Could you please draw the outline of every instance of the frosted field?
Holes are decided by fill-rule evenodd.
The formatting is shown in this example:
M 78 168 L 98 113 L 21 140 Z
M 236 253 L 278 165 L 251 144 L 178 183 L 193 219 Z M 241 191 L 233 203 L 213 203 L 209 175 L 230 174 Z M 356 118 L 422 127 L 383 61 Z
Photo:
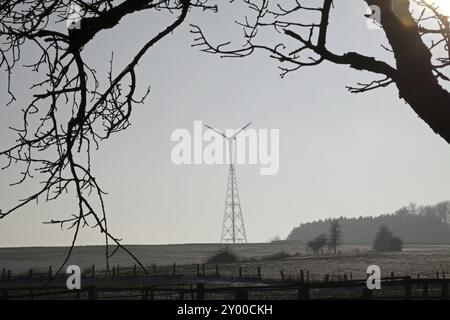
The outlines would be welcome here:
M 419 273 L 424 277 L 435 277 L 437 272 L 445 272 L 450 278 L 450 245 L 405 245 L 403 252 L 395 253 L 380 253 L 371 251 L 370 246 L 362 245 L 345 245 L 340 248 L 341 254 L 320 254 L 314 255 L 307 252 L 304 244 L 288 243 L 277 243 L 275 244 L 246 244 L 231 246 L 243 262 L 220 265 L 221 275 L 236 276 L 241 266 L 245 275 L 256 274 L 257 267 L 261 265 L 263 277 L 280 279 L 280 269 L 284 272 L 287 278 L 295 278 L 299 276 L 300 270 L 309 271 L 312 278 L 319 279 L 327 273 L 334 277 L 352 272 L 353 278 L 364 277 L 367 266 L 373 264 L 379 265 L 384 276 L 388 276 L 392 271 L 399 275 L 410 275 L 415 277 Z M 188 274 L 196 268 L 188 267 L 184 268 L 180 265 L 204 263 L 208 257 L 224 246 L 216 244 L 186 244 L 182 245 L 134 245 L 126 246 L 146 265 L 170 266 L 174 263 L 180 266 L 180 271 Z M 45 272 L 50 264 L 55 268 L 62 262 L 67 251 L 65 247 L 0 248 L 0 268 L 11 269 L 14 274 L 25 272 L 30 268 Z M 88 268 L 94 264 L 99 271 L 105 266 L 104 248 L 100 246 L 76 247 L 69 264 L 77 264 L 83 268 Z M 134 264 L 130 257 L 120 250 L 109 262 L 113 265 L 119 265 L 124 268 Z M 266 261 L 257 261 L 262 257 L 274 254 L 283 251 L 294 255 L 286 259 Z

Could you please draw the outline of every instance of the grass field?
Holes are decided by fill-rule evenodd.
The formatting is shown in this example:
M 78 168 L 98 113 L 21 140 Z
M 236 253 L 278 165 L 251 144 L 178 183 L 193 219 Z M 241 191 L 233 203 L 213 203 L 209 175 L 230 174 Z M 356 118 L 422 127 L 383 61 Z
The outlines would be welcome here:
M 381 267 L 383 276 L 389 276 L 392 271 L 397 275 L 409 275 L 415 277 L 420 273 L 422 277 L 435 277 L 437 272 L 445 272 L 450 278 L 450 245 L 405 245 L 403 252 L 391 253 L 381 253 L 372 251 L 370 246 L 359 245 L 345 245 L 340 248 L 340 254 L 320 254 L 314 255 L 307 252 L 304 244 L 288 243 L 276 243 L 270 244 L 243 244 L 231 246 L 232 250 L 240 257 L 240 262 L 221 265 L 220 270 L 222 276 L 236 276 L 238 269 L 242 266 L 243 274 L 256 274 L 259 265 L 264 278 L 280 279 L 280 270 L 282 269 L 287 278 L 295 278 L 299 276 L 300 270 L 309 271 L 312 279 L 320 279 L 326 274 L 335 277 L 352 272 L 353 278 L 363 278 L 369 265 L 375 264 Z M 145 245 L 139 246 L 133 245 L 127 246 L 145 265 L 170 266 L 176 263 L 179 267 L 180 272 L 194 272 L 193 264 L 204 263 L 208 257 L 224 246 L 217 244 L 186 244 L 182 245 Z M 68 248 L 60 247 L 39 248 L 0 248 L 0 268 L 12 269 L 13 274 L 24 273 L 32 267 L 36 271 L 47 271 L 50 264 L 55 269 L 63 260 Z M 100 246 L 76 247 L 69 263 L 79 265 L 82 269 L 86 269 L 95 264 L 98 271 L 105 267 L 104 248 Z M 122 269 L 131 266 L 135 263 L 123 252 L 119 251 L 111 260 L 111 265 L 120 265 Z M 276 260 L 259 260 L 265 257 L 282 251 L 289 253 L 292 257 Z M 185 267 L 181 265 L 192 265 Z

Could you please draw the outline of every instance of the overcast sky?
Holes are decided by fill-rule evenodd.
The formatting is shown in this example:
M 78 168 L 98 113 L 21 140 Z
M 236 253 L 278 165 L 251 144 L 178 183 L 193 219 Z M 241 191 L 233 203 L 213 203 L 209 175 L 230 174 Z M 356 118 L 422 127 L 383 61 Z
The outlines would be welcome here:
M 240 196 L 249 242 L 263 242 L 278 234 L 284 238 L 298 223 L 330 217 L 387 214 L 409 203 L 431 204 L 450 198 L 450 146 L 439 137 L 400 99 L 394 86 L 368 93 L 357 95 L 346 92 L 345 86 L 378 78 L 373 75 L 326 63 L 321 66 L 292 73 L 281 80 L 276 62 L 262 52 L 245 59 L 222 59 L 190 47 L 194 37 L 189 33 L 189 23 L 200 24 L 214 43 L 239 39 L 240 28 L 232 22 L 246 14 L 235 5 L 226 4 L 218 14 L 192 12 L 183 26 L 159 43 L 140 62 L 137 74 L 141 92 L 150 83 L 152 92 L 144 105 L 136 106 L 131 117 L 132 127 L 104 142 L 94 156 L 94 172 L 105 191 L 110 230 L 129 244 L 147 244 L 217 242 L 220 238 L 228 170 L 227 165 L 173 165 L 170 156 L 172 147 L 171 134 L 177 128 L 193 129 L 194 121 L 201 120 L 222 129 L 239 127 L 251 121 L 254 129 L 280 129 L 280 169 L 278 175 L 262 176 L 257 165 L 238 165 L 237 172 Z M 58 202 L 33 204 L 0 221 L 0 246 L 68 245 L 72 234 L 56 226 L 42 225 L 42 221 L 69 216 L 76 200 L 73 196 L 66 196 Z M 114 50 L 117 71 L 124 66 L 143 43 L 168 22 L 167 16 L 143 13 L 122 20 L 118 28 L 101 32 L 83 51 L 84 57 L 104 75 L 110 55 Z M 328 45 L 334 52 L 356 51 L 377 56 L 392 63 L 392 58 L 379 44 L 388 45 L 382 31 L 367 29 L 364 16 L 366 7 L 353 1 L 336 1 L 332 15 Z M 3 150 L 14 141 L 14 136 L 6 127 L 20 123 L 19 104 L 8 107 L 4 79 L 2 77 L 0 97 L 0 145 Z M 14 170 L 2 170 L 0 174 L 0 206 L 4 211 L 33 190 L 27 187 L 12 188 L 8 184 L 17 180 Z M 21 70 L 14 75 L 13 82 L 19 102 L 29 101 L 29 73 Z M 95 231 L 83 230 L 78 244 L 99 244 L 104 240 Z M 35 50 L 24 52 L 24 63 L 33 61 Z

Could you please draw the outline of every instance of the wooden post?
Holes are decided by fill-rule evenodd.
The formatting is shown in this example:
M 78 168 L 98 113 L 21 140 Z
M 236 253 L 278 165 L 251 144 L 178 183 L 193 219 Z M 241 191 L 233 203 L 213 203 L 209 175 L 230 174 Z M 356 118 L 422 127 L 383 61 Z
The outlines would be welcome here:
M 197 264 L 197 277 L 200 277 L 200 264 Z
M 2 281 L 6 281 L 6 270 L 4 267 L 2 270 Z
M 310 298 L 309 288 L 307 284 L 301 283 L 298 288 L 298 299 L 301 300 L 309 300 Z
M 134 264 L 133 269 L 133 277 L 137 277 L 137 268 L 136 264 Z
M 172 269 L 173 273 L 172 271 L 173 277 L 176 277 L 176 263 L 173 263 L 173 271 Z
M 428 298 L 428 283 L 423 283 L 423 298 L 426 299 Z
M 97 299 L 97 295 L 96 288 L 95 286 L 91 286 L 89 287 L 88 288 L 88 299 L 91 300 L 95 300 Z
M 363 291 L 363 299 L 369 300 L 373 298 L 373 290 L 367 289 L 369 288 L 364 288 Z
M 391 272 L 391 281 L 394 281 L 394 272 Z
M 51 279 L 53 275 L 52 268 L 52 266 L 49 266 L 48 274 L 48 278 Z
M 441 296 L 442 300 L 447 300 L 448 298 L 448 282 L 445 280 L 442 281 L 441 290 Z
M 239 267 L 239 278 L 242 278 L 242 267 Z
M 29 270 L 29 280 L 32 281 L 33 274 L 33 270 L 31 267 Z
M 280 273 L 282 281 L 285 281 L 284 271 L 282 270 L 280 270 Z
M 11 281 L 12 277 L 11 270 L 8 270 L 7 273 L 7 277 L 8 281 Z
M 202 277 L 205 277 L 205 266 L 206 265 L 202 264 Z
M 156 265 L 153 265 L 153 276 L 156 277 Z
M 324 281 L 327 282 L 329 282 L 329 274 L 326 274 L 325 277 Z
M 117 267 L 117 278 L 120 278 L 120 268 L 118 264 Z
M 300 270 L 300 280 L 303 284 L 305 280 L 304 277 L 304 271 L 302 270 Z
M 148 300 L 149 289 L 148 287 L 144 287 L 142 290 L 142 300 Z
M 248 300 L 248 291 L 244 289 L 239 288 L 236 290 L 235 299 L 238 300 Z
M 306 275 L 307 283 L 311 282 L 310 281 L 310 277 L 309 270 L 306 271 Z
M 258 274 L 258 279 L 261 280 L 262 278 L 261 270 L 261 266 L 258 266 L 257 270 Z
M 95 265 L 92 265 L 92 278 L 95 279 L 96 273 Z
M 442 271 L 442 278 L 445 279 L 446 278 L 445 271 Z
M 193 286 L 194 285 L 190 284 L 190 296 L 191 300 L 194 300 L 194 291 Z
M 411 278 L 408 276 L 407 276 L 405 278 L 404 276 L 405 292 L 405 299 L 410 301 L 412 294 Z
M 219 267 L 217 263 L 215 266 L 216 270 L 216 277 L 219 277 L 220 275 L 219 271 Z
M 417 275 L 417 279 L 420 279 L 421 276 L 419 272 Z
M 439 279 L 439 272 L 436 272 L 436 278 Z
M 202 283 L 197 283 L 197 300 L 204 300 L 204 284 Z
M 116 267 L 113 267 L 112 272 L 112 277 L 115 278 L 116 274 Z
M 350 273 L 350 280 L 352 281 L 353 280 L 352 273 L 351 271 Z
M 347 275 L 345 272 L 343 277 L 344 281 L 347 281 Z

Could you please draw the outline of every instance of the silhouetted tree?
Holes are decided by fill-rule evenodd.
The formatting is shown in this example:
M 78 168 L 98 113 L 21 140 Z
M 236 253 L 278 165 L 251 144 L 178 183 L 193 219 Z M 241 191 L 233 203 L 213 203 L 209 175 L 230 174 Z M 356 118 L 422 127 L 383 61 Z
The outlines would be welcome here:
M 47 222 L 74 230 L 70 249 L 55 277 L 70 257 L 81 227 L 88 226 L 98 228 L 105 236 L 107 269 L 109 257 L 120 247 L 130 254 L 145 271 L 145 267 L 133 254 L 120 244 L 120 239 L 111 235 L 108 230 L 106 213 L 103 198 L 104 192 L 91 170 L 91 150 L 98 148 L 100 142 L 109 138 L 113 134 L 124 130 L 130 125 L 129 120 L 134 104 L 143 102 L 149 90 L 140 97 L 136 95 L 137 84 L 136 69 L 139 62 L 159 41 L 167 37 L 181 25 L 191 9 L 216 10 L 216 6 L 209 6 L 206 0 L 124 0 L 120 1 L 104 0 L 71 1 L 66 0 L 16 0 L 0 2 L 0 67 L 6 70 L 6 87 L 12 104 L 16 99 L 11 76 L 17 65 L 21 64 L 24 50 L 36 49 L 35 61 L 27 64 L 31 71 L 39 73 L 40 79 L 31 87 L 28 105 L 20 106 L 23 111 L 23 126 L 14 129 L 18 136 L 16 143 L 0 152 L 0 157 L 6 160 L 6 168 L 12 165 L 21 169 L 17 185 L 36 176 L 41 182 L 39 189 L 9 209 L 0 213 L 0 220 L 5 218 L 31 202 L 40 200 L 49 201 L 57 199 L 66 192 L 74 192 L 78 212 L 66 212 L 67 216 Z M 83 50 L 86 45 L 95 43 L 95 36 L 110 29 L 114 29 L 124 17 L 139 13 L 161 13 L 168 23 L 159 30 L 140 29 L 141 33 L 148 32 L 148 38 L 125 66 L 117 72 L 113 72 L 113 55 L 110 61 L 110 70 L 103 80 L 98 78 L 95 67 L 86 63 Z M 111 240 L 118 248 L 112 252 L 107 249 Z
M 323 255 L 323 248 L 327 245 L 328 241 L 326 234 L 321 234 L 312 240 L 307 243 L 307 249 L 313 251 L 314 253 L 318 253 L 320 250 Z
M 400 98 L 407 102 L 418 116 L 422 119 L 439 135 L 450 144 L 450 93 L 441 86 L 449 84 L 450 78 L 446 68 L 450 66 L 450 35 L 449 18 L 433 1 L 417 0 L 359 0 L 359 2 L 378 7 L 381 17 L 380 25 L 384 31 L 388 44 L 382 44 L 383 48 L 392 53 L 395 59 L 395 65 L 371 56 L 351 51 L 341 54 L 333 51 L 326 45 L 330 35 L 330 18 L 334 4 L 333 0 L 323 0 L 313 5 L 311 1 L 293 0 L 289 1 L 273 0 L 242 0 L 255 12 L 239 23 L 244 29 L 245 44 L 236 48 L 230 46 L 230 41 L 213 46 L 198 26 L 193 26 L 193 31 L 197 36 L 198 44 L 206 52 L 218 54 L 224 57 L 246 57 L 258 50 L 267 51 L 271 57 L 282 63 L 280 67 L 283 76 L 290 72 L 328 62 L 348 66 L 356 70 L 369 72 L 380 77 L 370 82 L 347 87 L 353 94 L 386 87 L 392 84 L 397 87 Z M 266 43 L 269 38 L 264 36 L 268 29 L 275 30 L 279 37 L 272 43 Z M 414 4 L 418 10 L 412 10 Z
M 382 224 L 379 228 L 375 238 L 374 241 L 373 249 L 380 251 L 401 251 L 402 249 L 402 241 L 399 237 L 394 237 L 392 232 L 391 232 L 387 226 L 383 225 Z
M 335 254 L 337 251 L 337 247 L 341 245 L 342 243 L 342 233 L 341 226 L 339 222 L 340 221 L 336 219 L 331 221 L 331 223 L 329 231 L 329 247 Z

